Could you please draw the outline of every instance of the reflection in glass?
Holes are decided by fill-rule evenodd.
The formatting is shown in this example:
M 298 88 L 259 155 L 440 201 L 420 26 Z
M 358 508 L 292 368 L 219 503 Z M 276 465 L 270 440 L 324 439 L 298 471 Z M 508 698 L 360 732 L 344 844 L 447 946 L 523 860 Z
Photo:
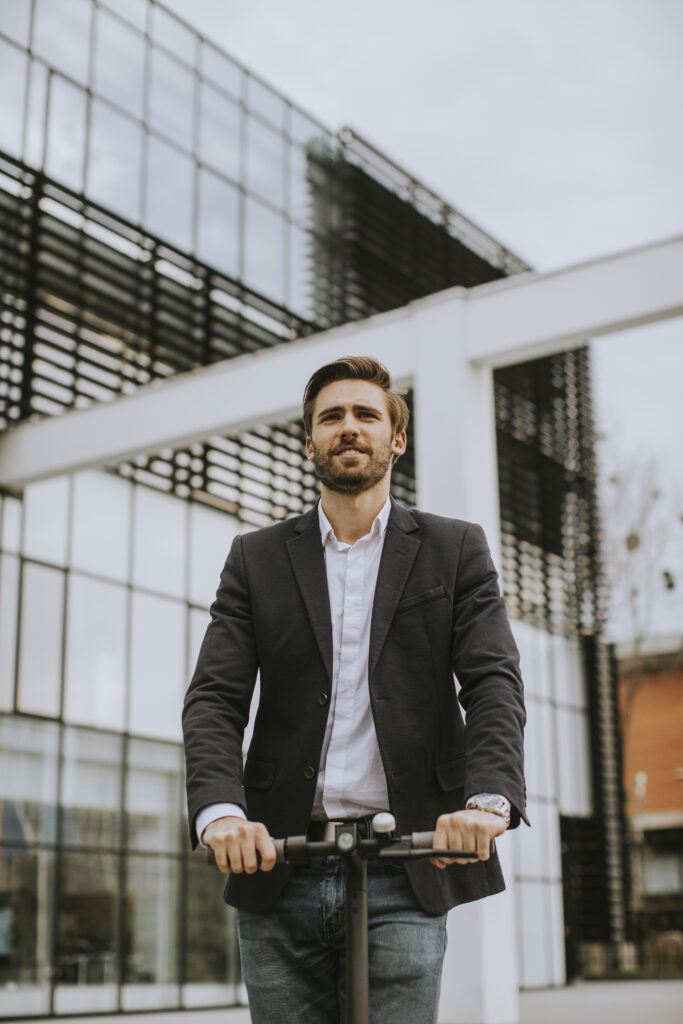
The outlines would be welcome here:
M 66 650 L 64 715 L 68 721 L 117 730 L 124 729 L 126 665 L 126 617 L 128 589 L 121 585 L 102 581 L 71 573 L 68 587 L 67 642 Z
M 249 286 L 281 304 L 284 299 L 284 272 L 285 224 L 281 216 L 255 200 L 247 198 L 246 204 L 245 257 L 245 280 Z
M 141 195 L 142 129 L 140 125 L 98 100 L 93 100 L 90 139 L 90 154 L 87 190 L 90 197 L 135 222 L 139 220 Z
M 233 539 L 240 530 L 240 524 L 235 518 L 224 513 L 192 503 L 190 507 L 190 580 L 189 597 L 191 601 L 208 607 L 214 599 L 221 572 Z
M 284 160 L 285 149 L 282 135 L 252 118 L 247 119 L 247 188 L 280 207 L 283 203 L 285 175 Z
M 155 5 L 152 8 L 152 38 L 189 64 L 194 64 L 195 56 L 196 38 L 195 34 L 170 13 Z
M 223 89 L 238 99 L 241 97 L 243 80 L 245 76 L 243 71 L 232 60 L 215 48 L 209 42 L 204 42 L 201 47 L 201 67 L 203 76 L 212 80 Z
M 66 728 L 64 732 L 64 743 L 61 800 L 62 809 L 61 842 L 70 845 L 116 847 L 120 840 L 121 774 L 122 740 L 119 736 L 84 729 Z
M 149 102 L 150 122 L 153 127 L 188 150 L 192 148 L 192 132 L 194 93 L 194 77 L 192 72 L 158 49 L 152 49 L 150 56 L 150 87 Z
M 171 852 L 177 851 L 182 831 L 183 848 L 186 842 L 181 809 L 184 805 L 183 794 L 183 768 L 180 749 L 177 745 L 131 738 L 128 751 L 128 769 L 125 800 L 127 816 L 127 840 L 130 848 L 145 851 L 153 850 Z
M 187 956 L 185 968 L 186 986 L 183 993 L 185 1005 L 206 1005 L 232 1001 L 235 995 L 235 987 L 239 982 L 239 963 L 236 936 L 236 913 L 233 907 L 225 906 L 221 898 L 224 880 L 217 871 L 207 871 L 203 854 L 189 858 L 187 865 Z
M 117 932 L 119 876 L 119 859 L 117 855 L 90 852 L 86 854 L 66 853 L 62 854 L 59 890 L 55 1002 L 58 1013 L 112 1009 L 116 1008 L 117 990 Z
M 136 487 L 134 491 L 134 517 L 135 525 L 133 582 L 137 585 L 179 596 L 185 593 L 186 526 L 189 505 L 181 499 L 159 493 L 145 487 Z
M 92 5 L 90 0 L 35 0 L 35 9 L 33 35 L 33 49 L 36 54 L 42 57 L 52 66 L 83 84 L 87 84 L 90 24 Z
M 27 101 L 27 116 L 25 150 L 24 157 L 26 162 L 34 167 L 41 168 L 44 162 L 45 146 L 45 114 L 47 98 L 48 80 L 48 72 L 44 65 L 36 61 L 31 61 Z
M 55 838 L 57 787 L 58 726 L 54 723 L 20 718 L 16 716 L 0 716 L 0 801 L 2 805 L 2 836 L 6 842 L 53 842 Z
M 0 137 L 2 141 L 2 149 L 21 159 L 26 75 L 26 55 L 21 51 L 0 39 Z
M 185 605 L 180 602 L 140 593 L 133 594 L 130 702 L 130 732 L 141 735 L 173 740 L 180 739 L 180 715 L 183 697 L 187 682 L 185 676 Z
M 206 83 L 202 83 L 200 94 L 199 154 L 202 161 L 210 164 L 226 176 L 238 181 L 240 177 L 240 131 L 241 113 L 239 105 Z
M 191 248 L 192 224 L 193 163 L 190 157 L 180 153 L 173 147 L 163 142 L 154 135 L 150 135 L 148 141 L 146 197 L 146 223 L 151 231 L 183 249 Z
M 127 862 L 126 885 L 126 925 L 124 949 L 124 986 L 122 992 L 123 1008 L 127 1010 L 178 1005 L 175 949 L 178 872 L 176 862 L 157 856 L 151 857 L 129 856 Z
M 51 904 L 47 894 L 53 886 L 54 854 L 43 850 L 36 851 L 0 844 L 0 983 L 3 1016 L 17 1017 L 29 1015 L 47 1014 L 49 1010 L 49 983 L 51 959 Z
M 123 580 L 127 578 L 129 549 L 131 485 L 120 478 L 104 472 L 85 472 L 77 474 L 74 478 L 71 564 L 76 568 Z
M 56 716 L 60 709 L 60 687 L 63 607 L 63 573 L 59 570 L 28 563 L 24 565 L 22 594 L 19 663 L 18 709 L 42 715 Z
M 290 230 L 289 288 L 288 305 L 291 310 L 300 316 L 307 319 L 313 319 L 314 315 L 313 298 L 313 278 L 314 274 L 312 249 L 314 244 L 310 234 L 295 225 L 291 225 Z
M 59 477 L 31 484 L 26 487 L 24 499 L 25 505 L 25 527 L 24 552 L 26 556 L 60 565 L 64 565 L 66 560 L 69 505 L 69 477 Z
M 48 174 L 64 184 L 78 191 L 82 190 L 85 137 L 86 93 L 55 74 L 50 77 L 49 98 L 49 119 L 47 135 L 45 167 Z
M 143 36 L 101 8 L 97 12 L 95 37 L 93 86 L 95 90 L 141 119 L 143 110 L 145 40 Z
M 309 178 L 309 157 L 307 151 L 299 146 L 289 146 L 289 169 L 291 216 L 303 225 L 308 226 L 312 219 L 312 187 Z
M 0 710 L 13 710 L 16 660 L 16 641 L 20 563 L 17 557 L 10 555 L 0 555 Z
M 207 170 L 201 169 L 199 173 L 199 206 L 197 252 L 198 258 L 211 266 L 233 277 L 237 276 L 239 264 L 239 215 L 240 195 L 237 189 L 217 177 Z
M 282 97 L 269 87 L 259 81 L 251 75 L 247 75 L 247 103 L 249 110 L 272 123 L 275 127 L 280 129 L 284 127 L 285 103 Z
M 4 0 L 0 7 L 0 31 L 23 46 L 28 48 L 31 5 L 24 0 Z

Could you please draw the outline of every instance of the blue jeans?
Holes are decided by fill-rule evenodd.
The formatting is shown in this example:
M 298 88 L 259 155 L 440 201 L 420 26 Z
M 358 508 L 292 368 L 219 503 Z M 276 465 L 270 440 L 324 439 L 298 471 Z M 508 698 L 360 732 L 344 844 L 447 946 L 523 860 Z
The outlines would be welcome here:
M 239 910 L 238 927 L 243 976 L 248 992 L 252 1024 L 338 1024 L 345 1020 L 345 943 L 343 866 L 338 858 L 318 858 L 306 869 L 295 869 L 284 892 L 273 907 L 262 913 Z M 446 944 L 446 915 L 429 916 L 419 907 L 402 867 L 368 861 L 370 1024 L 436 1024 L 442 965 Z

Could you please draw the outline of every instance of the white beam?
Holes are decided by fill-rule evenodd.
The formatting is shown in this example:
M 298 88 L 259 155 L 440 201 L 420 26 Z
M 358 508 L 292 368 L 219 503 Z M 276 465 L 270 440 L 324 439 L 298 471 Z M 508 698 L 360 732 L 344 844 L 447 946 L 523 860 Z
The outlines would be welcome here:
M 308 377 L 320 366 L 343 355 L 371 354 L 391 367 L 395 380 L 406 381 L 411 378 L 413 357 L 408 317 L 402 309 L 368 319 L 359 325 L 349 324 L 313 337 L 234 359 L 146 386 L 130 395 L 59 416 L 14 427 L 0 437 L 0 487 L 18 492 L 30 482 L 84 469 L 118 464 L 140 454 L 150 454 L 166 448 L 178 448 L 213 436 L 239 432 L 267 422 L 280 422 L 300 416 L 302 393 Z
M 302 388 L 309 375 L 321 364 L 345 354 L 371 354 L 387 364 L 398 382 L 411 380 L 420 361 L 419 349 L 426 337 L 422 317 L 437 306 L 442 317 L 451 317 L 467 358 L 475 365 L 493 367 L 519 362 L 571 348 L 595 336 L 683 313 L 683 237 L 544 275 L 528 273 L 468 290 L 458 287 L 421 299 L 403 308 L 292 343 L 225 362 L 142 388 L 135 394 L 58 417 L 13 428 L 0 437 L 0 487 L 18 491 L 32 481 L 85 468 L 117 464 L 138 455 L 179 447 L 216 435 L 236 433 L 260 423 L 281 421 L 299 415 Z
M 527 273 L 471 289 L 467 292 L 467 354 L 474 362 L 496 366 L 510 365 L 582 345 L 590 338 L 650 322 L 683 314 L 683 237 L 606 257 L 547 274 Z

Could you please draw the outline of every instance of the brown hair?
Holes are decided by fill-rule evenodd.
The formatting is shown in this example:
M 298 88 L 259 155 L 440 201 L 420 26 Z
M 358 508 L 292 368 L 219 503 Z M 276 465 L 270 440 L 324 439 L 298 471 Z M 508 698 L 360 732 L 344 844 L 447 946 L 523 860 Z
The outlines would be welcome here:
M 390 372 L 383 364 L 371 357 L 364 356 L 343 357 L 321 367 L 310 378 L 305 388 L 303 400 L 303 420 L 307 436 L 311 436 L 313 410 L 316 398 L 322 389 L 329 384 L 340 380 L 355 379 L 367 381 L 380 387 L 385 393 L 392 430 L 394 436 L 406 429 L 409 419 L 409 410 L 404 398 L 400 393 L 392 389 L 392 382 Z

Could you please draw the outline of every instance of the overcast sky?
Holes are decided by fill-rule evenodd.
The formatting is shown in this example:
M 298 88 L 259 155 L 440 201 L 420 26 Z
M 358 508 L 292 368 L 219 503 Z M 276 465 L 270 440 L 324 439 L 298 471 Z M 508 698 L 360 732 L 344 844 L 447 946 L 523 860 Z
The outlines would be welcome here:
M 347 124 L 540 271 L 555 268 L 683 233 L 683 0 L 343 0 L 164 0 L 167 6 L 333 130 Z M 680 446 L 683 435 L 683 323 L 679 320 L 599 340 L 594 355 L 599 427 L 608 439 L 601 447 L 607 460 L 620 460 L 619 472 L 653 461 L 665 498 L 670 536 L 677 544 L 683 527 L 675 521 L 683 489 Z M 680 543 L 678 590 L 665 595 L 658 632 L 683 632 L 683 547 Z

